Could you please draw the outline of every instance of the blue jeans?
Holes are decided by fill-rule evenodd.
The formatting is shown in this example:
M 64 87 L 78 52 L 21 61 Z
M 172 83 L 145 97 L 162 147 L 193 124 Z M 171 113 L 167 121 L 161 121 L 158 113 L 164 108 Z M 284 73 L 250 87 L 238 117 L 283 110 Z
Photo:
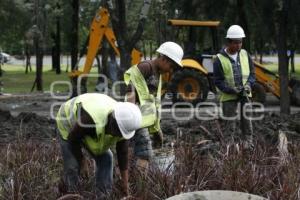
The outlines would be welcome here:
M 63 160 L 64 174 L 64 181 L 70 191 L 76 191 L 79 183 L 79 178 L 82 159 L 82 154 L 80 146 L 78 150 L 67 141 L 60 138 L 60 143 Z M 95 161 L 96 165 L 96 186 L 99 191 L 103 193 L 108 193 L 112 190 L 113 176 L 113 154 L 109 148 L 107 151 L 98 156 L 92 155 L 92 156 Z

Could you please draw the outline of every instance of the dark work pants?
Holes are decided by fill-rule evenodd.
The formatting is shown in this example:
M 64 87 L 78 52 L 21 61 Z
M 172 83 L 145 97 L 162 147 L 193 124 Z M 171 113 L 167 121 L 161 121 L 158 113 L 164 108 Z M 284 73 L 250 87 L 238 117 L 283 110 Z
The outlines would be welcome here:
M 82 159 L 81 148 L 79 153 L 74 151 L 74 149 L 69 142 L 60 138 L 60 143 L 63 160 L 64 172 L 64 180 L 67 186 L 69 191 L 76 191 L 79 183 L 79 178 Z M 112 190 L 113 176 L 113 155 L 110 149 L 100 155 L 92 156 L 94 158 L 96 165 L 96 187 L 103 193 L 107 193 Z
M 249 115 L 248 111 L 245 116 L 243 110 L 246 108 L 250 109 L 244 105 L 247 103 L 245 100 L 239 100 L 241 101 L 235 100 L 231 100 L 229 101 L 221 102 L 224 119 L 226 123 L 225 124 L 225 132 L 231 134 L 230 136 L 234 137 L 236 135 L 232 135 L 240 132 L 237 127 L 237 123 L 239 120 L 240 124 L 240 129 L 242 134 L 241 135 L 243 139 L 248 138 L 246 137 L 251 136 L 251 126 L 250 122 L 249 117 L 251 117 L 251 112 Z
M 153 154 L 152 143 L 149 133 L 148 128 L 143 128 L 137 130 L 133 138 L 134 148 L 134 152 L 135 156 L 141 159 L 148 160 L 149 160 L 152 158 Z

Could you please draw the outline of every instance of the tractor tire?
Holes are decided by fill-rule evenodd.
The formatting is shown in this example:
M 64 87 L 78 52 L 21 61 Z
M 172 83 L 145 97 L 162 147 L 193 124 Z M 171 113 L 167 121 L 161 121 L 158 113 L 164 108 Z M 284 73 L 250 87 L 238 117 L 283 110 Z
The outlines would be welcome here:
M 254 84 L 252 88 L 252 100 L 253 102 L 257 102 L 260 103 L 265 104 L 266 100 L 266 90 L 265 88 L 261 83 L 258 82 L 254 83 Z
M 295 105 L 300 106 L 300 81 L 297 81 L 292 88 L 291 97 L 291 101 L 293 105 Z
M 170 90 L 173 95 L 173 103 L 180 102 L 185 102 L 190 103 L 194 105 L 198 104 L 197 103 L 205 101 L 207 98 L 209 88 L 208 85 L 208 80 L 206 76 L 200 72 L 192 69 L 186 68 L 182 70 L 179 70 L 173 74 L 170 85 Z

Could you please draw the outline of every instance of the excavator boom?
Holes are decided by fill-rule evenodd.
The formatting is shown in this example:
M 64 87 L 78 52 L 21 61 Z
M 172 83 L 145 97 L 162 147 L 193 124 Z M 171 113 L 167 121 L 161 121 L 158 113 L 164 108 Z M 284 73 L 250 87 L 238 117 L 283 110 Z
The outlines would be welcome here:
M 90 73 L 93 63 L 99 49 L 101 49 L 101 44 L 104 38 L 106 38 L 109 43 L 114 50 L 117 56 L 120 56 L 120 52 L 118 48 L 116 38 L 114 33 L 111 27 L 109 27 L 109 13 L 107 9 L 101 7 L 98 11 L 92 22 L 90 29 L 89 38 L 88 48 L 86 58 L 84 65 L 83 71 L 77 70 L 72 71 L 70 75 L 70 77 L 77 77 L 81 74 L 86 74 Z M 132 60 L 132 64 L 136 64 L 140 62 L 141 61 L 142 53 L 139 51 L 135 49 L 134 48 L 131 54 Z

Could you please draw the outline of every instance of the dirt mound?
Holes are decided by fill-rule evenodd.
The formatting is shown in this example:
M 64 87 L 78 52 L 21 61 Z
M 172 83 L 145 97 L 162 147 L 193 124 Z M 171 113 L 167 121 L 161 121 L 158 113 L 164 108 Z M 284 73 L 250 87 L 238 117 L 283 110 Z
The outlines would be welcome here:
M 24 139 L 29 138 L 46 140 L 55 137 L 55 121 L 38 115 L 34 113 L 26 112 L 27 113 L 22 112 L 16 117 L 11 116 L 10 111 L 0 110 L 0 129 L 1 143 L 11 142 L 16 139 L 20 138 Z
M 173 119 L 169 119 L 165 120 L 162 120 L 161 125 L 163 131 L 165 135 L 169 135 L 165 139 L 170 142 L 179 138 L 179 137 L 192 136 L 194 137 L 196 141 L 204 140 L 208 140 L 217 141 L 224 137 L 231 134 L 230 130 L 226 129 L 224 121 L 220 120 L 209 120 L 203 121 L 195 119 L 184 121 L 176 121 Z M 266 113 L 263 118 L 264 119 L 253 121 L 253 128 L 255 136 L 264 138 L 272 143 L 276 143 L 278 138 L 278 134 L 279 130 L 285 132 L 289 140 L 300 140 L 300 113 L 293 114 L 285 117 L 278 114 L 270 113 Z M 242 134 L 240 133 L 234 133 L 237 134 Z

